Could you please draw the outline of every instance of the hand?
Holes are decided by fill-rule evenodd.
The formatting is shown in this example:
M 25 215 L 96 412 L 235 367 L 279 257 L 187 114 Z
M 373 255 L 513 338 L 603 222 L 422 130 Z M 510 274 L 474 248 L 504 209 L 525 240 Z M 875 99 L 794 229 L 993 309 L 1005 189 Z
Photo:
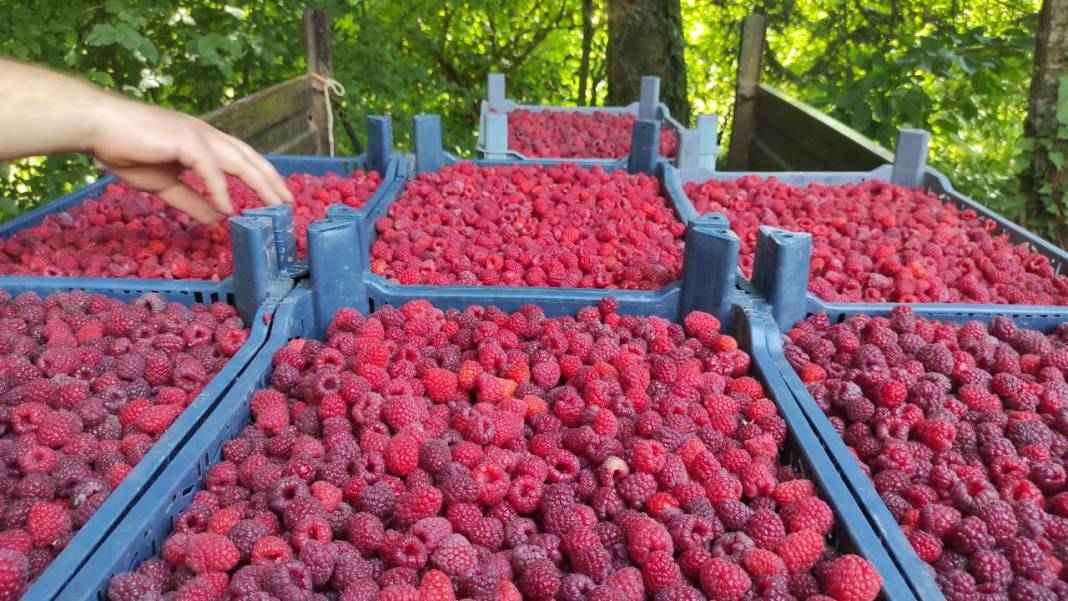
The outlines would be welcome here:
M 292 196 L 283 180 L 274 167 L 245 143 L 191 116 L 108 95 L 97 108 L 88 143 L 90 153 L 107 169 L 133 187 L 155 194 L 166 203 L 204 223 L 214 222 L 220 214 L 234 214 L 224 175 L 229 174 L 239 177 L 269 206 L 292 201 Z M 185 168 L 193 170 L 204 182 L 209 198 L 204 198 L 178 179 Z
M 275 169 L 246 144 L 193 117 L 129 100 L 73 78 L 31 65 L 0 59 L 0 155 L 0 160 L 63 152 L 85 152 L 91 154 L 108 169 L 133 186 L 157 195 L 165 202 L 204 223 L 215 221 L 220 213 L 233 214 L 233 208 L 227 191 L 225 175 L 230 174 L 243 179 L 268 206 L 292 201 L 292 195 Z M 177 178 L 188 167 L 203 179 L 210 199 L 204 199 Z

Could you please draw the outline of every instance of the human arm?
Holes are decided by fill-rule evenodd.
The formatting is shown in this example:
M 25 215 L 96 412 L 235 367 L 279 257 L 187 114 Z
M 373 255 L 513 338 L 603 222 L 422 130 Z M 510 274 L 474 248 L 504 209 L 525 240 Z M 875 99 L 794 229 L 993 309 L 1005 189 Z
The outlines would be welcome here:
M 159 196 L 163 201 L 205 223 L 213 221 L 219 213 L 232 214 L 233 210 L 227 190 L 225 174 L 240 177 L 269 206 L 291 201 L 292 196 L 282 179 L 271 165 L 245 143 L 191 116 L 133 101 L 73 78 L 31 65 L 0 59 L 0 144 L 0 160 L 54 153 L 79 152 L 92 155 L 107 169 L 131 185 Z M 205 198 L 177 179 L 184 169 L 192 169 L 204 182 L 209 198 Z

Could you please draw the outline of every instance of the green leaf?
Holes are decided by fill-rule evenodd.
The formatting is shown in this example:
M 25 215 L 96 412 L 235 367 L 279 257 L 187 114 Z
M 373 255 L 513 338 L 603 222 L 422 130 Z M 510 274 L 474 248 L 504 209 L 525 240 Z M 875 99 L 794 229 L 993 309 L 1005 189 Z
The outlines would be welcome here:
M 115 27 L 117 40 L 122 46 L 131 51 L 138 51 L 142 44 L 143 36 L 129 25 L 125 23 L 121 23 Z
M 1065 163 L 1065 155 L 1061 152 L 1055 151 L 1048 154 L 1049 162 L 1052 163 L 1057 170 L 1061 170 Z
M 86 38 L 86 43 L 91 46 L 105 46 L 113 44 L 117 41 L 117 32 L 114 26 L 107 24 L 97 24 L 91 29 Z
M 856 104 L 850 119 L 850 124 L 852 128 L 862 132 L 866 131 L 871 124 L 872 120 L 872 113 L 870 107 L 864 102 Z

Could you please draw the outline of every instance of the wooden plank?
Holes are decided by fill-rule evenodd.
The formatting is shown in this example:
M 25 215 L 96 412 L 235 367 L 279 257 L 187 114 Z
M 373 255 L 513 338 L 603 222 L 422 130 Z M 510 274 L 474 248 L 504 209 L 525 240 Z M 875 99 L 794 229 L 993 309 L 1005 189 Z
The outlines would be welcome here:
M 273 151 L 278 154 L 303 154 L 307 155 L 314 154 L 316 143 L 316 133 L 312 128 L 307 129 L 297 137 L 290 140 Z
M 757 132 L 771 150 L 788 161 L 790 169 L 812 169 L 813 163 L 823 170 L 858 171 L 868 170 L 893 161 L 893 154 L 889 151 L 846 125 L 813 107 L 790 98 L 778 90 L 765 84 L 760 84 L 757 89 Z
M 310 113 L 312 126 L 316 131 L 316 154 L 324 155 L 331 153 L 332 133 L 332 117 L 326 105 L 322 81 L 332 78 L 331 32 L 329 15 L 325 9 L 307 8 L 304 11 L 304 30 L 306 63 L 309 76 L 315 77 L 311 90 L 312 100 Z
M 307 132 L 316 133 L 310 122 L 307 111 L 293 115 L 288 119 L 256 134 L 246 140 L 252 147 L 263 152 L 277 152 L 277 149 L 285 145 L 294 139 L 303 135 Z
M 749 164 L 746 170 L 795 170 L 816 171 L 825 170 L 829 167 L 816 155 L 799 145 L 779 131 L 765 126 L 759 126 L 753 138 Z M 760 148 L 759 156 L 755 151 Z
M 311 101 L 310 76 L 301 76 L 280 83 L 235 101 L 231 104 L 206 114 L 202 118 L 219 129 L 243 140 L 249 140 L 261 133 L 289 120 L 299 114 L 307 116 L 310 109 Z
M 757 88 L 760 81 L 767 17 L 759 14 L 747 16 L 743 21 L 738 63 L 736 93 L 730 143 L 727 160 L 728 169 L 742 170 L 749 164 L 749 152 L 757 118 L 756 98 Z

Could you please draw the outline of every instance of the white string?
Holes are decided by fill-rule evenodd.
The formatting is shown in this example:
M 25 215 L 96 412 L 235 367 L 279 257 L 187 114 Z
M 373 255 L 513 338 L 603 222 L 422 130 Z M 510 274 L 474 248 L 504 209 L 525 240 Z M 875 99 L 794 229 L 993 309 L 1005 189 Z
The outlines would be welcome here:
M 339 82 L 332 78 L 324 78 L 316 73 L 316 78 L 320 80 L 323 86 L 325 110 L 326 110 L 327 124 L 329 147 L 329 152 L 331 157 L 335 157 L 335 146 L 332 107 L 330 100 L 331 93 L 338 97 L 343 97 L 346 92 L 344 86 Z

